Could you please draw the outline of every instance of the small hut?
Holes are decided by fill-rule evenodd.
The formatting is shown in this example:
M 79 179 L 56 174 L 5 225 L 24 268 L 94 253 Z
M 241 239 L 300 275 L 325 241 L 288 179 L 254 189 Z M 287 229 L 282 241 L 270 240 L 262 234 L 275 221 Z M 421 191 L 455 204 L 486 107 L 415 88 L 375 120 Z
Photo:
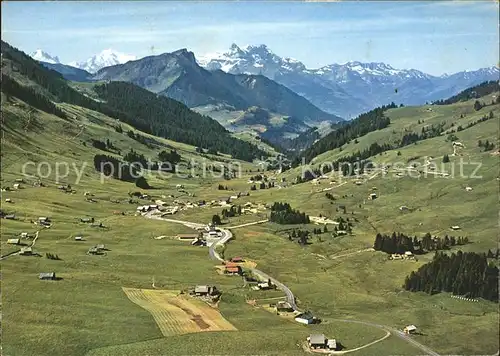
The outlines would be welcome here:
M 56 275 L 55 272 L 50 272 L 48 273 L 40 273 L 39 275 L 39 279 L 42 280 L 54 280 L 56 279 Z
M 25 248 L 21 248 L 21 250 L 19 254 L 22 255 L 28 255 L 28 256 L 33 254 L 33 251 L 31 247 L 23 247 Z

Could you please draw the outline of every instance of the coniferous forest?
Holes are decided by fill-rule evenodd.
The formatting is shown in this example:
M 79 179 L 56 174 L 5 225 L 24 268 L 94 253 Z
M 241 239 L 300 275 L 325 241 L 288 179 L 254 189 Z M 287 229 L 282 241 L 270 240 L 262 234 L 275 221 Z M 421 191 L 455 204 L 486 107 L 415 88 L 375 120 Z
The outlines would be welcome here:
M 138 171 L 136 167 L 125 163 L 112 156 L 98 154 L 94 156 L 94 168 L 99 172 L 108 177 L 113 177 L 113 178 L 129 182 L 134 182 L 138 176 Z
M 1 90 L 8 96 L 14 96 L 22 100 L 36 108 L 43 111 L 47 112 L 65 119 L 66 117 L 65 113 L 43 95 L 37 92 L 33 89 L 19 84 L 8 76 L 2 74 L 2 86 Z
M 350 141 L 373 131 L 382 129 L 386 127 L 390 124 L 390 119 L 384 116 L 384 112 L 389 109 L 397 107 L 393 102 L 391 104 L 377 108 L 360 115 L 354 120 L 339 127 L 320 140 L 311 147 L 304 151 L 304 155 L 306 162 L 310 162 L 313 158 L 322 153 L 342 146 Z
M 450 292 L 454 294 L 471 298 L 481 298 L 492 301 L 498 302 L 498 277 L 499 269 L 492 263 L 488 264 L 486 254 L 480 254 L 472 252 L 465 252 L 460 251 L 449 255 L 442 252 L 436 252 L 432 261 L 422 266 L 416 271 L 411 273 L 406 278 L 403 287 L 407 290 L 414 292 L 421 291 L 431 294 L 442 292 Z
M 439 105 L 446 105 L 458 102 L 465 101 L 476 98 L 482 97 L 500 90 L 499 83 L 496 81 L 488 81 L 467 89 L 445 100 L 437 100 L 432 104 Z M 497 98 L 497 103 L 498 101 L 500 98 Z
M 270 221 L 275 222 L 279 224 L 306 224 L 310 222 L 308 215 L 297 210 L 292 209 L 288 203 L 275 202 L 271 208 Z
M 377 233 L 374 244 L 374 250 L 381 251 L 392 254 L 397 253 L 402 254 L 407 251 L 417 254 L 422 254 L 429 251 L 446 250 L 454 246 L 464 245 L 470 242 L 467 237 L 458 237 L 445 235 L 444 237 L 434 237 L 429 233 L 425 234 L 422 238 L 408 236 L 402 233 L 393 232 L 391 235 Z

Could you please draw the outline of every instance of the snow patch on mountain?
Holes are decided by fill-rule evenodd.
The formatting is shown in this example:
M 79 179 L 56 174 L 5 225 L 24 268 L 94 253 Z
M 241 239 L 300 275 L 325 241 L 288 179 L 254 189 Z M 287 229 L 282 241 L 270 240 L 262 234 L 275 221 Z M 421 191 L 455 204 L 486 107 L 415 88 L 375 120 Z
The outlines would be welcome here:
M 57 64 L 61 62 L 57 56 L 53 56 L 44 51 L 40 49 L 38 49 L 30 55 L 33 59 L 39 61 L 48 63 L 53 64 Z
M 292 58 L 281 57 L 272 52 L 266 45 L 248 45 L 241 47 L 233 43 L 227 51 L 208 54 L 197 59 L 199 64 L 209 70 L 220 70 L 233 74 L 260 74 L 276 81 L 303 96 L 322 110 L 344 117 L 352 117 L 378 106 L 387 104 L 392 101 L 409 105 L 417 105 L 455 95 L 460 91 L 487 80 L 498 80 L 499 68 L 493 67 L 438 76 L 431 75 L 415 69 L 397 69 L 386 63 L 376 62 L 365 63 L 356 61 L 339 64 L 335 63 L 318 68 L 308 68 L 301 62 Z
M 300 71 L 306 69 L 302 62 L 292 58 L 283 58 L 275 54 L 264 44 L 258 45 L 248 45 L 240 47 L 233 43 L 227 52 L 221 52 L 209 53 L 198 57 L 197 61 L 199 65 L 209 70 L 221 70 L 233 74 L 262 74 L 272 79 L 276 76 L 285 72 Z
M 392 80 L 403 80 L 412 78 L 427 79 L 433 77 L 420 71 L 412 69 L 397 69 L 387 64 L 378 62 L 364 63 L 357 61 L 353 61 L 342 64 L 332 64 L 317 69 L 307 68 L 303 63 L 296 59 L 287 57 L 282 58 L 274 53 L 265 45 L 248 45 L 241 47 L 233 43 L 227 52 L 209 53 L 197 59 L 198 64 L 209 70 L 221 70 L 233 74 L 261 74 L 273 79 L 285 75 L 317 76 L 321 79 L 342 83 L 347 83 L 353 80 L 361 80 L 367 82 Z
M 68 65 L 85 70 L 91 73 L 95 73 L 99 70 L 105 67 L 126 63 L 126 62 L 137 59 L 136 56 L 123 53 L 110 49 L 106 49 L 101 52 L 95 55 L 84 61 L 80 62 L 72 62 Z
M 363 63 L 356 61 L 340 64 L 333 64 L 322 67 L 318 69 L 311 69 L 307 70 L 309 73 L 321 76 L 328 76 L 330 80 L 335 80 L 341 82 L 347 82 L 349 79 L 358 78 L 368 81 L 374 78 L 381 79 L 386 78 L 391 80 L 409 78 L 419 78 L 421 79 L 430 78 L 433 77 L 420 71 L 412 69 L 397 69 L 387 64 L 378 62 Z

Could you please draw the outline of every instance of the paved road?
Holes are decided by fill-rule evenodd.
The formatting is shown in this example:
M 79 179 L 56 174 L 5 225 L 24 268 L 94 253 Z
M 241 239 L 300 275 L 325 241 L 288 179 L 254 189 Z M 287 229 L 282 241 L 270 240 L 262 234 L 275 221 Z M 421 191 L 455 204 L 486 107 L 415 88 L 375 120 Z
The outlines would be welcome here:
M 251 268 L 250 271 L 255 275 L 265 280 L 271 280 L 272 283 L 276 285 L 278 289 L 282 290 L 286 295 L 287 300 L 295 311 L 299 311 L 298 310 L 293 293 L 287 286 L 265 273 L 255 268 Z M 228 242 L 233 236 L 231 232 L 228 228 L 219 228 L 221 232 L 222 236 L 213 242 L 209 247 L 209 254 L 210 258 L 224 263 L 224 260 L 216 250 L 217 246 L 222 246 Z M 142 215 L 147 218 L 182 224 L 186 226 L 197 228 L 206 226 L 206 225 L 194 223 L 186 221 L 173 219 L 164 218 L 157 215 L 153 215 L 155 211 L 151 211 Z M 236 228 L 258 224 L 269 221 L 267 219 L 259 221 L 235 226 L 229 228 Z
M 260 270 L 255 268 L 250 268 L 251 272 L 263 280 L 271 280 L 272 283 L 276 285 L 278 289 L 282 290 L 286 295 L 287 300 L 295 311 L 299 311 L 298 310 L 293 293 L 287 286 Z M 224 262 L 224 259 L 220 256 L 216 250 L 216 246 L 221 246 L 228 242 L 232 237 L 232 233 L 227 229 L 219 228 L 222 234 L 220 238 L 209 246 L 209 254 L 212 259 L 216 259 L 221 262 Z
M 418 348 L 422 351 L 431 356 L 439 356 L 439 354 L 422 344 L 412 338 L 408 335 L 401 331 L 391 327 L 375 323 L 356 320 L 346 319 L 333 319 L 333 320 L 342 322 L 355 323 L 369 326 L 378 328 L 383 330 L 388 331 L 392 334 L 410 343 L 414 346 Z
M 209 255 L 211 259 L 217 260 L 221 262 L 224 262 L 224 260 L 216 250 L 217 245 L 218 246 L 222 246 L 230 240 L 233 236 L 231 232 L 229 230 L 225 229 L 218 229 L 222 232 L 222 237 L 212 243 L 209 247 Z
M 344 319 L 332 319 L 337 321 L 344 322 L 355 323 L 378 328 L 387 331 L 411 344 L 422 351 L 431 356 L 439 356 L 439 354 L 424 345 L 420 343 L 401 331 L 391 327 L 369 322 L 356 320 Z M 298 310 L 293 293 L 287 286 L 263 272 L 255 268 L 251 268 L 252 273 L 265 280 L 269 279 L 276 285 L 278 289 L 282 290 L 286 295 L 287 300 L 295 311 L 299 311 Z M 228 242 L 232 237 L 232 233 L 227 229 L 220 229 L 223 235 L 210 246 L 209 247 L 209 254 L 211 258 L 223 262 L 225 260 L 215 251 L 216 246 L 221 246 Z M 163 218 L 158 216 L 152 215 L 154 212 L 149 212 L 142 215 L 148 218 L 183 224 L 190 227 L 202 227 L 206 225 L 179 220 Z
M 299 311 L 299 310 L 296 304 L 294 295 L 292 291 L 285 285 L 274 278 L 263 272 L 255 268 L 250 268 L 251 272 L 255 275 L 260 277 L 260 278 L 264 280 L 268 280 L 270 279 L 273 284 L 277 286 L 277 288 L 281 290 L 285 293 L 287 301 L 295 311 Z

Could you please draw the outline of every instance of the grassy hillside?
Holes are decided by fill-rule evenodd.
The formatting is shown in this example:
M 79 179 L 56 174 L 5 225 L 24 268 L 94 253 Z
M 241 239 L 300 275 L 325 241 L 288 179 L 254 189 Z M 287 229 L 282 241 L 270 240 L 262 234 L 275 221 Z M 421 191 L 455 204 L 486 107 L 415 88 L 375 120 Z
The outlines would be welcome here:
M 226 106 L 223 107 L 211 105 L 194 108 L 194 110 L 202 114 L 207 115 L 215 119 L 223 125 L 227 129 L 234 132 L 242 132 L 251 131 L 269 141 L 282 146 L 288 140 L 296 137 L 310 127 L 296 118 L 284 116 L 258 107 L 251 107 L 245 110 L 232 110 Z
M 439 139 L 435 138 L 436 142 L 445 142 L 450 132 L 461 138 L 465 131 L 457 132 L 458 127 L 466 128 L 468 124 L 478 121 L 485 116 L 489 116 L 490 111 L 497 113 L 500 107 L 499 103 L 491 106 L 491 102 L 498 96 L 498 93 L 485 96 L 481 100 L 489 104 L 477 111 L 474 108 L 474 100 L 470 100 L 450 105 L 431 105 L 415 107 L 406 107 L 388 110 L 384 113 L 390 120 L 390 125 L 383 129 L 371 132 L 336 149 L 328 151 L 317 156 L 312 160 L 311 164 L 319 164 L 322 162 L 329 162 L 365 149 L 374 143 L 382 144 L 386 143 L 397 147 L 404 135 L 411 133 L 415 133 L 419 134 L 424 130 L 434 126 L 443 125 L 443 134 Z M 493 121 L 498 120 L 498 113 Z M 446 145 L 451 146 L 451 142 L 447 142 Z M 476 147 L 477 143 L 471 145 Z

